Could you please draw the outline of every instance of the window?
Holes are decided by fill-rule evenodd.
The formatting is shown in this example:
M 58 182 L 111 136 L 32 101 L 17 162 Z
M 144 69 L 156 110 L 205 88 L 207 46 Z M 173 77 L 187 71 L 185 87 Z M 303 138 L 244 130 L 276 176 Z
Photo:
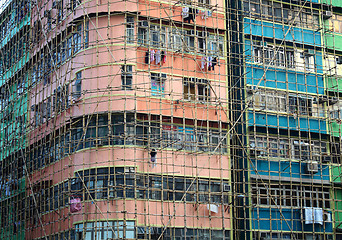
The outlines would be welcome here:
M 181 38 L 184 38 L 183 33 L 183 31 L 177 28 L 173 28 L 170 32 L 169 43 L 169 47 L 173 50 L 182 50 L 184 45 L 183 42 L 185 40 Z
M 59 112 L 64 110 L 69 106 L 68 91 L 68 86 L 64 86 L 64 87 L 59 86 L 58 88 L 54 90 L 53 103 L 54 103 L 53 108 L 55 112 Z
M 254 238 L 252 239 L 259 240 L 272 240 L 270 239 L 276 240 L 281 239 L 285 239 L 312 240 L 331 240 L 333 239 L 333 235 L 314 233 L 316 234 L 308 234 L 296 233 L 272 232 L 273 233 L 265 232 L 254 232 Z
M 97 222 L 88 222 L 84 224 L 79 224 L 75 225 L 76 231 L 76 240 L 82 240 L 105 239 L 135 239 L 135 221 L 99 221 Z
M 80 2 L 81 4 L 81 0 L 70 0 L 70 1 L 69 5 L 70 3 L 69 9 L 73 11 L 74 9 L 75 11 L 75 9 L 79 4 Z
M 287 68 L 295 68 L 295 64 L 294 51 L 291 49 L 287 49 L 286 52 L 286 64 Z
M 195 31 L 193 30 L 183 30 L 180 28 L 171 28 L 173 29 L 169 31 L 169 46 L 172 50 L 176 51 L 177 50 L 183 50 L 187 52 L 193 52 L 195 47 Z
M 315 62 L 314 64 L 314 62 L 315 60 L 313 55 L 305 54 L 304 53 L 303 59 L 304 57 L 304 62 L 305 70 L 308 71 L 313 71 L 314 69 Z
M 223 55 L 224 47 L 223 40 L 224 40 L 223 36 L 217 34 L 213 34 L 208 32 L 202 31 L 204 32 L 197 32 L 198 42 L 198 48 L 199 52 L 203 53 L 207 53 L 212 55 L 215 56 L 221 56 Z
M 47 11 L 49 10 L 45 11 L 44 15 L 47 19 L 47 30 L 51 30 L 52 26 L 52 16 L 51 11 Z
M 332 26 L 334 30 L 334 32 L 342 33 L 342 15 L 334 14 L 333 13 L 333 17 L 330 19 L 331 23 L 330 21 L 330 26 Z
M 59 2 L 58 2 L 56 7 L 57 9 L 57 22 L 61 22 L 64 16 L 63 15 L 63 9 L 64 3 L 63 5 L 63 0 L 59 0 Z
M 274 21 L 279 22 L 283 22 L 286 24 L 290 24 L 295 18 L 295 25 L 302 27 L 309 28 L 317 29 L 319 26 L 319 13 L 318 9 L 306 8 L 302 8 L 294 6 L 290 6 L 289 4 L 279 3 L 267 0 L 244 0 L 244 13 L 252 16 L 260 18 Z
M 73 85 L 73 89 L 72 94 L 73 100 L 77 100 L 81 97 L 82 93 L 82 73 L 81 71 L 76 73 L 76 78 Z
M 74 29 L 73 38 L 73 54 L 75 54 L 81 50 L 82 48 L 82 36 L 83 31 L 82 30 L 83 26 L 84 25 L 81 24 L 77 25 L 75 31 Z
M 300 8 L 296 7 L 297 8 L 293 8 L 297 15 L 299 10 L 300 12 L 299 17 L 296 18 L 296 23 L 300 26 L 306 28 L 317 29 L 319 26 L 319 11 L 314 9 L 304 8 L 300 11 Z M 296 15 L 293 15 L 293 19 L 295 16 Z
M 210 86 L 208 80 L 204 79 L 190 78 L 183 78 L 183 96 L 185 100 L 207 102 L 210 100 Z
M 199 5 L 210 5 L 210 0 L 198 0 Z
M 251 99 L 250 106 L 261 110 L 277 111 L 278 112 L 287 113 L 317 117 L 324 117 L 324 106 L 322 102 L 320 102 L 319 98 L 310 96 L 300 95 L 295 96 L 293 95 L 288 96 L 284 91 L 279 91 L 259 89 L 258 91 L 249 95 Z
M 151 73 L 151 88 L 152 96 L 155 96 L 164 97 L 165 82 L 166 78 L 166 74 L 158 73 Z
M 275 137 L 257 136 L 255 136 L 250 138 L 249 142 L 250 148 L 250 152 L 251 156 L 256 157 L 266 157 L 268 156 L 272 157 L 289 158 L 290 154 L 289 147 L 289 141 L 286 139 L 279 139 Z
M 253 105 L 252 106 L 258 109 L 282 112 L 286 112 L 287 110 L 287 104 L 286 93 L 281 91 L 267 91 L 260 89 L 259 91 L 255 93 L 251 96 L 252 98 Z
M 304 98 L 306 97 L 296 96 L 289 96 L 289 112 L 295 114 L 303 115 L 307 115 L 311 116 L 312 114 L 312 99 Z
M 309 207 L 316 207 L 326 209 L 330 209 L 330 197 L 329 188 L 318 186 L 306 186 L 302 185 L 288 184 L 284 183 L 281 185 L 274 183 L 267 184 L 267 188 L 265 188 L 265 184 L 260 182 L 252 183 L 252 200 L 254 204 L 261 205 L 284 207 L 300 208 Z
M 327 151 L 326 143 L 324 142 L 317 141 L 301 140 L 292 140 L 292 158 L 294 159 L 307 160 L 311 160 L 320 162 L 321 160 L 322 155 L 326 155 Z
M 250 155 L 254 157 L 273 157 L 288 158 L 302 160 L 311 160 L 321 162 L 323 156 L 327 154 L 327 146 L 326 142 L 315 140 L 303 140 L 293 139 L 279 138 L 271 136 L 251 136 L 249 139 Z
M 133 70 L 133 66 L 131 65 L 123 65 L 121 68 L 122 74 L 121 72 L 122 89 L 124 89 L 128 90 L 132 89 L 132 82 L 133 76 L 132 74 Z
M 130 16 L 127 16 L 126 19 L 126 39 L 127 43 L 133 44 L 134 42 L 134 17 Z
M 75 174 L 75 178 L 71 179 L 71 187 L 73 194 L 85 195 L 85 200 L 91 199 L 90 196 L 95 199 L 120 198 L 133 198 L 159 200 L 180 201 L 183 197 L 186 191 L 189 190 L 184 200 L 191 202 L 201 202 L 228 203 L 228 197 L 229 191 L 225 191 L 223 187 L 229 184 L 226 180 L 222 183 L 220 179 L 210 179 L 200 178 L 193 183 L 193 178 L 174 176 L 163 176 L 155 174 L 137 173 L 133 167 L 108 167 L 106 168 L 99 168 L 81 171 Z M 84 179 L 84 183 L 87 187 L 89 191 L 84 191 L 82 179 Z
M 224 41 L 224 37 L 219 35 L 211 34 L 209 35 L 208 48 L 208 53 L 212 55 L 221 56 L 223 55 L 224 47 L 223 43 Z
M 146 21 L 140 21 L 138 24 L 138 43 L 142 45 L 149 46 L 157 48 L 166 46 L 166 28 L 162 26 L 152 24 L 148 24 L 150 23 Z
M 294 52 L 293 49 L 286 49 L 283 47 L 275 46 L 267 44 L 266 46 L 261 45 L 264 43 L 255 41 L 253 43 L 253 61 L 256 63 L 280 67 L 295 68 L 294 56 Z

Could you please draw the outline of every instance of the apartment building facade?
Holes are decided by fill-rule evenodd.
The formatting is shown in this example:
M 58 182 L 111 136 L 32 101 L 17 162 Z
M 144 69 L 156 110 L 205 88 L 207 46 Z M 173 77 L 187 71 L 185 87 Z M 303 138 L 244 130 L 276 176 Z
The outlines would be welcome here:
M 236 128 L 237 134 L 234 141 L 235 163 L 242 171 L 236 175 L 235 182 L 238 191 L 246 197 L 238 202 L 237 215 L 240 227 L 236 232 L 241 239 L 332 239 L 337 238 L 335 216 L 336 210 L 331 172 L 333 140 L 331 141 L 332 127 L 328 118 L 329 107 L 334 102 L 329 93 L 330 89 L 327 83 L 325 64 L 327 57 L 326 33 L 322 27 L 330 16 L 329 8 L 335 8 L 328 4 L 323 4 L 318 1 L 270 1 L 246 0 L 244 1 L 233 1 L 233 8 L 240 9 L 232 18 L 236 21 L 235 30 L 240 33 L 238 44 L 234 47 L 235 57 L 232 61 L 234 67 L 231 85 L 237 86 L 232 98 L 237 100 L 232 110 L 234 119 L 240 121 L 240 125 Z M 337 55 L 334 51 L 332 58 Z
M 0 239 L 24 239 L 25 233 L 25 225 L 24 221 L 25 211 L 25 189 L 26 181 L 24 169 L 25 148 L 27 144 L 25 132 L 24 131 L 27 126 L 26 122 L 27 104 L 27 90 L 28 71 L 30 63 L 29 44 L 30 22 L 30 6 L 28 1 L 10 1 L 0 14 L 0 50 L 1 54 L 0 61 L 0 107 L 1 111 L 0 116 L 0 146 L 1 150 L 0 155 L 1 168 L 0 181 L 0 188 L 1 230 Z
M 341 145 L 340 84 L 342 47 L 340 41 L 342 4 L 334 0 L 276 0 L 121 1 L 98 0 L 84 1 L 75 0 L 35 1 L 17 0 L 9 3 L 0 14 L 0 119 L 1 173 L 0 177 L 1 239 L 273 239 L 340 239 L 342 206 L 340 149 Z
M 47 236 L 57 239 L 182 239 L 188 238 L 211 239 L 231 239 L 230 198 L 230 168 L 228 144 L 227 88 L 226 27 L 225 1 L 182 2 L 128 1 L 41 1 L 34 5 L 31 14 L 32 39 L 29 101 L 27 161 L 28 179 L 26 191 L 28 206 L 26 222 L 26 235 L 33 239 L 43 239 Z

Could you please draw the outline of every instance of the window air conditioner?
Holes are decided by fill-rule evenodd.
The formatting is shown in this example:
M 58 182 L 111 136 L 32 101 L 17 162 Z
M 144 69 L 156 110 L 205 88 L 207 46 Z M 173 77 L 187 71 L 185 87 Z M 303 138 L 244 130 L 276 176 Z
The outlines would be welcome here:
M 323 216 L 323 221 L 326 222 L 332 222 L 331 213 L 324 211 Z
M 314 161 L 309 161 L 311 162 L 307 162 L 306 167 L 306 172 L 312 174 L 314 174 L 318 172 L 318 162 Z
M 231 186 L 228 184 L 223 184 L 223 192 L 227 192 L 231 191 Z
M 101 146 L 105 145 L 104 140 L 102 139 L 98 139 L 97 142 L 97 146 Z
M 332 16 L 332 12 L 330 11 L 323 11 L 323 19 L 326 19 L 324 20 L 331 18 Z
M 148 27 L 148 21 L 140 21 L 142 22 L 138 22 L 138 27 Z
M 322 162 L 327 163 L 327 162 L 331 162 L 331 157 L 329 156 L 323 156 L 322 158 Z
M 336 59 L 336 63 L 338 64 L 342 64 L 342 56 L 338 56 Z

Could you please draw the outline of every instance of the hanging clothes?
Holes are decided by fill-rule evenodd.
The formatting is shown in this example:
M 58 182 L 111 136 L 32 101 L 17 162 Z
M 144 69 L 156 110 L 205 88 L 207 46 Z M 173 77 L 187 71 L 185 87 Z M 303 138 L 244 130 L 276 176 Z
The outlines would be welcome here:
M 70 199 L 70 212 L 73 213 L 78 212 L 82 210 L 82 207 L 81 198 L 77 197 L 76 198 Z
M 161 60 L 164 64 L 166 61 L 166 56 L 164 51 L 161 51 Z
M 214 57 L 212 61 L 212 70 L 214 70 L 215 66 L 218 64 L 217 59 L 217 57 Z
M 155 50 L 152 49 L 150 53 L 150 63 L 152 63 L 155 59 Z
M 205 67 L 205 62 L 206 64 L 205 59 L 205 57 L 202 57 L 201 60 L 201 69 L 203 70 Z
M 195 12 L 196 12 L 193 8 L 185 7 L 184 6 L 182 13 L 183 18 L 185 22 L 188 21 L 186 22 L 191 23 L 191 19 L 193 22 L 195 18 Z M 187 8 L 187 14 L 183 14 L 184 10 L 184 8 Z
M 212 61 L 212 57 L 208 57 L 207 60 L 208 70 L 211 71 Z
M 207 208 L 210 212 L 217 213 L 219 212 L 218 206 L 214 204 L 207 204 Z
M 155 63 L 158 64 L 161 62 L 161 51 L 159 50 L 157 50 L 155 54 Z
M 148 64 L 149 62 L 149 54 L 150 56 L 149 51 L 146 51 L 145 58 L 145 64 Z
M 200 13 L 201 19 L 204 20 L 208 18 L 208 12 L 203 10 L 201 10 Z
M 183 18 L 184 19 L 189 17 L 189 7 L 183 7 L 182 10 L 182 14 L 181 14 Z
M 191 21 L 191 20 L 194 21 L 195 17 L 195 10 L 192 8 L 190 8 L 189 11 L 189 16 L 188 23 L 192 22 Z

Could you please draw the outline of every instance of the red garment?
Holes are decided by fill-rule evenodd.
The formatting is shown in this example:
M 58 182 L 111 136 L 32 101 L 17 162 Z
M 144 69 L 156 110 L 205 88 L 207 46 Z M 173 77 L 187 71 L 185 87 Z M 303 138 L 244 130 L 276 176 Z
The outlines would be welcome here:
M 82 210 L 82 206 L 81 199 L 79 198 L 72 198 L 74 199 L 70 199 L 70 212 L 73 213 L 78 212 Z

